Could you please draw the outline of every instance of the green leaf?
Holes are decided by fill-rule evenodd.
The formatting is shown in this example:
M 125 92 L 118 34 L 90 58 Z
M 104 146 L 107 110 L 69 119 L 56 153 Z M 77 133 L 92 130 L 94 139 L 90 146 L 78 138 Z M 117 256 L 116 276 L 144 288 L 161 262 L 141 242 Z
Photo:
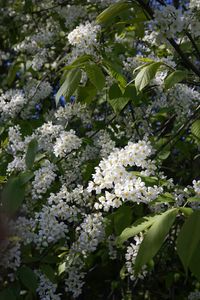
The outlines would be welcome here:
M 77 91 L 77 97 L 78 101 L 82 103 L 91 104 L 93 101 L 97 93 L 97 90 L 93 84 L 88 80 L 85 86 L 84 87 L 80 86 Z
M 179 256 L 186 271 L 187 271 L 188 267 L 189 266 L 193 256 L 200 241 L 200 233 L 199 235 L 200 229 L 200 211 L 195 210 L 189 217 L 185 222 L 181 229 L 177 239 L 177 251 Z
M 8 86 L 11 86 L 15 79 L 17 71 L 20 69 L 21 62 L 16 62 L 15 64 L 10 67 L 7 78 L 7 82 Z
M 145 230 L 148 228 L 155 222 L 159 215 L 155 215 L 153 216 L 149 216 L 143 217 L 139 219 L 135 222 L 134 222 L 132 226 L 125 229 L 124 229 L 120 235 L 117 239 L 117 244 L 121 244 L 123 243 L 131 237 L 132 237 Z
M 97 16 L 96 21 L 98 24 L 102 24 L 107 22 L 109 21 L 115 17 L 119 15 L 124 11 L 129 9 L 132 5 L 127 1 L 120 1 L 111 5 L 101 13 Z
M 161 62 L 156 62 L 154 63 L 148 64 L 147 66 L 143 67 L 137 75 L 135 79 L 135 85 L 137 90 L 140 91 L 146 87 L 149 83 L 155 76 L 159 68 L 162 64 Z
M 16 300 L 17 298 L 13 292 L 10 288 L 7 288 L 3 290 L 0 292 L 0 299 L 3 300 Z
M 8 213 L 11 214 L 15 213 L 20 207 L 24 199 L 25 193 L 25 188 L 22 183 L 20 178 L 18 177 L 11 177 L 7 182 L 3 190 L 2 194 L 2 198 L 3 210 Z
M 79 57 L 75 60 L 69 65 L 66 66 L 61 69 L 64 70 L 70 70 L 74 68 L 81 67 L 82 67 L 86 64 L 85 63 L 92 59 L 92 56 L 90 55 L 84 54 L 86 55 L 83 55 Z
M 131 224 L 132 218 L 132 211 L 131 207 L 125 206 L 121 206 L 114 214 L 114 227 L 116 235 L 117 235 L 121 234 L 122 230 Z
M 119 86 L 122 92 L 123 91 L 124 93 L 125 89 L 125 88 L 127 84 L 125 77 L 124 77 L 118 68 L 116 68 L 115 64 L 114 64 L 111 62 L 104 59 L 103 61 L 103 65 L 105 70 L 109 76 L 113 78 L 117 81 Z
M 200 242 L 199 242 L 195 249 L 193 254 L 191 258 L 191 260 L 189 266 L 190 271 L 196 276 L 199 281 L 200 279 Z
M 181 81 L 187 77 L 187 72 L 185 71 L 179 70 L 177 70 L 173 72 L 165 78 L 164 83 L 165 89 L 169 89 L 170 88 L 177 83 L 181 82 Z
M 64 273 L 66 269 L 66 262 L 62 262 L 64 263 L 59 264 L 58 269 L 58 273 L 59 277 L 62 273 Z
M 187 202 L 196 202 L 200 201 L 200 197 L 191 197 L 187 199 Z
M 35 176 L 33 172 L 29 171 L 25 171 L 25 172 L 20 173 L 18 176 L 22 186 L 23 185 L 24 185 L 28 182 Z
M 56 96 L 55 101 L 56 99 L 56 105 L 58 105 L 60 97 L 63 95 L 64 96 L 67 98 L 69 98 L 75 91 L 77 89 L 81 79 L 81 70 L 79 69 L 73 69 L 68 72 L 67 73 L 66 77 L 63 83 L 57 93 Z
M 28 145 L 28 148 L 26 154 L 25 160 L 27 168 L 27 169 L 31 169 L 33 167 L 34 163 L 38 148 L 38 143 L 36 139 L 32 139 Z
M 179 207 L 179 209 L 185 216 L 186 217 L 190 216 L 193 212 L 193 209 L 189 207 Z
M 41 265 L 40 268 L 42 271 L 47 277 L 50 281 L 54 283 L 56 282 L 56 278 L 54 269 L 49 265 L 47 264 L 43 264 L 45 265 Z
M 119 98 L 109 99 L 108 101 L 112 107 L 115 113 L 118 114 L 121 112 L 130 100 L 130 98 L 125 97 L 121 97 Z
M 24 266 L 20 268 L 18 272 L 19 276 L 20 279 L 24 286 L 29 290 L 34 293 L 35 293 L 38 286 L 38 279 L 36 275 L 33 271 L 33 270 L 26 266 Z
M 85 70 L 90 81 L 96 88 L 98 90 L 102 90 L 105 85 L 105 77 L 103 73 L 99 67 L 95 64 L 93 63 L 89 63 L 85 65 Z
M 162 245 L 175 219 L 178 212 L 178 209 L 174 208 L 174 209 L 169 210 L 158 216 L 153 224 L 144 237 L 144 238 L 141 244 L 135 261 L 135 272 L 137 273 L 141 270 L 142 266 L 149 262 L 155 255 L 158 251 Z
M 117 83 L 115 83 L 110 87 L 109 92 L 109 99 L 119 98 L 123 96 L 123 95 Z
M 200 140 L 200 119 L 197 120 L 192 124 L 191 129 L 191 133 L 196 137 L 199 142 Z

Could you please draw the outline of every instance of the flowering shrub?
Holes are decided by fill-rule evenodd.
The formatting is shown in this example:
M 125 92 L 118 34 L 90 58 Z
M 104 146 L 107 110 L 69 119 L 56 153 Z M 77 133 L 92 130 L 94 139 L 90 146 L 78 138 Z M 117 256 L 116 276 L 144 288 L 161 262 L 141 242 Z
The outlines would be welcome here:
M 14 300 L 111 299 L 200 299 L 200 153 L 200 2 L 196 0 L 187 1 L 99 0 L 80 1 L 48 0 L 41 1 L 27 0 L 1 0 L 0 43 L 0 136 L 1 140 L 0 157 L 0 300 Z

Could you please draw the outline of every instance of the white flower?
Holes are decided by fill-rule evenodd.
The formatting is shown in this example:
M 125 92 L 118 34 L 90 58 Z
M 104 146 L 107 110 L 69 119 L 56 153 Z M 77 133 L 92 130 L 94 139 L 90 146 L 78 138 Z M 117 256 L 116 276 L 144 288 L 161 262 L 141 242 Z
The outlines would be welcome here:
M 55 144 L 53 148 L 53 151 L 56 157 L 64 157 L 66 154 L 71 152 L 71 151 L 79 148 L 81 144 L 81 139 L 76 136 L 74 131 L 72 130 L 71 130 L 67 132 L 62 132 L 58 138 L 56 140 Z
M 54 164 L 47 160 L 45 160 L 43 166 L 39 169 L 34 172 L 35 177 L 32 183 L 32 195 L 33 199 L 35 199 L 42 198 L 42 194 L 45 194 L 48 189 L 57 176 L 55 172 L 57 168 Z
M 73 31 L 68 34 L 68 39 L 70 44 L 74 46 L 78 46 L 78 47 L 87 49 L 89 47 L 96 44 L 97 42 L 97 33 L 99 32 L 100 28 L 101 27 L 88 22 L 84 24 L 86 25 L 81 24 L 74 29 Z
M 196 181 L 197 180 L 194 180 L 192 181 L 194 190 L 196 194 L 200 196 L 200 180 Z
M 88 189 L 90 193 L 93 189 L 99 195 L 104 189 L 106 194 L 100 196 L 97 203 L 95 203 L 95 208 L 99 209 L 103 208 L 106 212 L 112 207 L 117 208 L 126 200 L 134 201 L 138 203 L 141 202 L 147 203 L 157 198 L 158 195 L 163 191 L 162 187 L 155 186 L 151 187 L 146 187 L 145 184 L 139 176 L 134 175 L 133 171 L 128 171 L 127 168 L 130 167 L 142 168 L 141 175 L 146 176 L 153 175 L 156 168 L 155 163 L 147 158 L 153 153 L 153 150 L 148 142 L 144 141 L 140 141 L 137 143 L 129 143 L 127 146 L 120 150 L 116 149 L 109 155 L 107 159 L 104 158 L 95 169 L 95 173 L 93 175 L 93 181 L 89 182 Z

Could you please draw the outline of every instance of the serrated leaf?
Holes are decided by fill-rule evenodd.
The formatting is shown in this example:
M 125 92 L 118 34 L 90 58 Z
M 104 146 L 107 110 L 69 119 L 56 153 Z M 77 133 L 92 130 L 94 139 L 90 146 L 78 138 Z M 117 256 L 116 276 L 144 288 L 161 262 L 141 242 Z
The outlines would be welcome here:
M 34 293 L 35 293 L 38 286 L 38 279 L 36 275 L 33 270 L 26 266 L 24 266 L 20 268 L 18 272 L 19 276 L 20 279 L 24 286 L 29 290 Z
M 102 90 L 105 84 L 105 77 L 103 73 L 99 67 L 95 64 L 93 63 L 89 63 L 85 65 L 85 70 L 90 81 L 96 88 L 98 90 Z
M 124 97 L 119 97 L 121 98 L 117 98 L 109 99 L 108 101 L 112 107 L 115 113 L 118 114 L 120 113 L 130 100 L 130 98 Z
M 119 15 L 124 11 L 129 9 L 132 5 L 127 1 L 120 1 L 111 5 L 101 13 L 97 16 L 96 21 L 98 24 L 102 24 L 107 22 L 109 21 L 118 15 Z
M 32 139 L 34 140 L 31 140 L 29 144 L 28 145 L 28 146 L 25 158 L 25 162 L 26 162 L 27 169 L 31 169 L 33 167 L 34 163 L 38 148 L 38 143 L 36 139 Z
M 103 66 L 108 75 L 113 78 L 117 81 L 120 88 L 123 93 L 125 90 L 125 86 L 126 88 L 127 83 L 125 78 L 120 71 L 120 70 L 117 69 L 115 65 L 111 62 L 104 59 L 103 62 Z
M 69 98 L 75 91 L 77 89 L 81 79 L 81 70 L 79 69 L 73 69 L 68 72 L 63 83 L 57 93 L 56 96 L 55 101 L 56 99 L 56 105 L 58 105 L 60 97 L 63 95 L 64 96 L 67 98 Z
M 109 99 L 111 99 L 123 97 L 123 95 L 117 83 L 115 83 L 110 87 L 109 91 L 108 95 L 109 93 Z
M 187 72 L 185 71 L 180 70 L 176 70 L 166 77 L 164 81 L 164 85 L 165 89 L 169 89 L 170 88 L 177 83 L 181 82 L 181 81 L 187 77 Z
M 123 243 L 131 237 L 132 237 L 145 230 L 151 226 L 156 220 L 156 218 L 160 215 L 155 215 L 153 216 L 149 216 L 143 217 L 139 219 L 135 222 L 134 222 L 132 226 L 127 228 L 123 230 L 119 237 L 117 239 L 117 244 L 121 244 Z
M 200 119 L 198 120 L 197 120 L 192 124 L 191 128 L 191 132 L 198 140 L 199 142 L 200 140 Z
M 79 57 L 75 60 L 69 65 L 66 66 L 61 69 L 63 70 L 70 70 L 78 67 L 82 67 L 86 64 L 85 63 L 92 59 L 92 56 L 90 55 L 84 54 L 86 55 L 83 55 Z
M 135 262 L 135 271 L 136 273 L 140 272 L 141 269 L 143 265 L 147 264 L 155 255 L 158 251 L 162 245 L 170 229 L 173 224 L 175 219 L 178 212 L 178 209 L 174 208 L 165 212 L 158 216 L 153 224 L 150 228 L 145 235 L 143 240 L 140 246 Z
M 200 211 L 196 210 L 191 214 L 185 222 L 180 231 L 177 240 L 177 251 L 179 256 L 186 271 L 187 271 L 188 268 L 195 252 L 198 245 L 200 241 L 200 233 L 199 235 L 200 229 Z
M 141 69 L 135 78 L 135 86 L 138 91 L 140 91 L 146 87 L 155 76 L 159 68 L 162 64 L 161 62 L 154 62 L 156 63 L 151 63 Z
M 77 91 L 77 97 L 78 101 L 82 103 L 91 104 L 95 97 L 97 93 L 97 90 L 93 84 L 88 80 L 85 86 L 84 87 L 80 86 Z

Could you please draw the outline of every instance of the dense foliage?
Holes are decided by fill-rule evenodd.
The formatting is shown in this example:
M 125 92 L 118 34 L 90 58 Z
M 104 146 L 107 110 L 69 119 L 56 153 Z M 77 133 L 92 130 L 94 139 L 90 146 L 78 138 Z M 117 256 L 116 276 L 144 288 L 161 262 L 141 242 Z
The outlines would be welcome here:
M 200 118 L 200 1 L 129 0 L 125 1 L 109 0 L 42 0 L 0 0 L 1 17 L 0 22 L 0 184 L 1 191 L 0 233 L 0 300 L 7 300 L 120 299 L 200 299 Z

